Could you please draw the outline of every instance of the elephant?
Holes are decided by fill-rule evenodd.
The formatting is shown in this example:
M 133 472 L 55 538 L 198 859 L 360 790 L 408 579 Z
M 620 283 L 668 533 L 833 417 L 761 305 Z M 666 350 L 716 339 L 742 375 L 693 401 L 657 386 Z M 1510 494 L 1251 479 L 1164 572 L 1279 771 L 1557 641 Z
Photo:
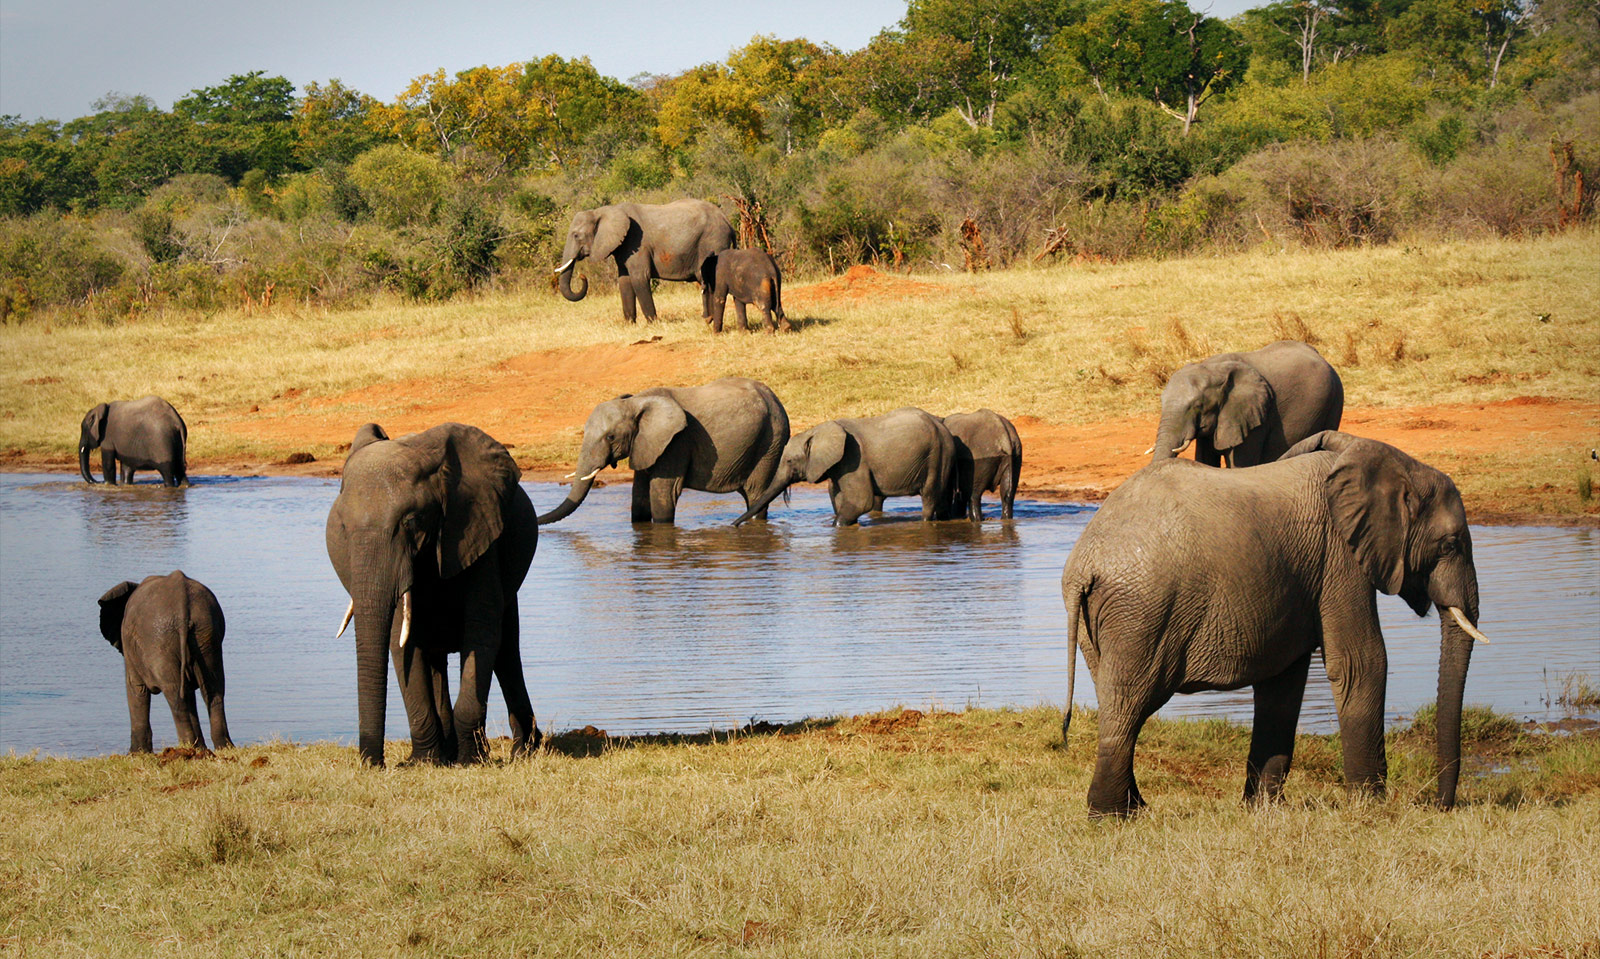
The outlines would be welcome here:
M 715 284 L 712 262 L 716 254 L 735 246 L 735 235 L 724 215 L 712 204 L 698 199 L 684 199 L 663 205 L 623 203 L 579 211 L 572 220 L 562 254 L 563 263 L 556 271 L 562 296 L 573 303 L 583 299 L 588 289 L 587 277 L 575 293 L 570 282 L 577 260 L 613 257 L 617 266 L 623 313 L 628 322 L 637 322 L 637 306 L 642 308 L 647 322 L 657 319 L 650 283 L 654 279 L 699 282 L 702 293 L 702 318 L 710 318 L 712 289 Z
M 85 415 L 80 430 L 80 471 L 86 483 L 94 483 L 89 466 L 89 452 L 100 448 L 103 479 L 108 483 L 133 483 L 135 471 L 154 469 L 160 473 L 164 485 L 174 487 L 187 484 L 186 463 L 187 426 L 172 404 L 157 396 L 149 395 L 139 399 L 98 404 Z
M 729 249 L 716 255 L 714 265 L 715 281 L 711 296 L 711 313 L 710 322 L 713 332 L 721 334 L 727 298 L 732 295 L 741 330 L 749 332 L 746 305 L 754 305 L 762 311 L 763 327 L 767 333 L 789 332 L 793 329 L 783 310 L 781 296 L 782 273 L 772 257 L 764 251 L 752 249 Z M 779 323 L 773 323 L 774 313 Z
M 1142 724 L 1174 694 L 1253 687 L 1255 710 L 1243 792 L 1247 803 L 1279 799 L 1289 766 L 1312 653 L 1320 646 L 1336 703 L 1347 788 L 1381 796 L 1385 783 L 1384 710 L 1387 658 L 1374 595 L 1398 593 L 1419 616 L 1437 605 L 1441 621 L 1436 804 L 1453 806 L 1459 769 L 1462 698 L 1473 642 L 1488 640 L 1478 631 L 1479 595 L 1469 531 L 1460 495 L 1449 476 L 1384 443 L 1326 430 L 1298 443 L 1279 461 L 1244 470 L 1217 470 L 1176 458 L 1148 464 L 1113 492 L 1086 527 L 1065 564 L 1061 581 L 1068 618 L 1068 702 L 1062 737 L 1069 728 L 1076 648 L 1080 643 L 1099 696 L 1098 752 L 1088 797 L 1091 815 L 1131 815 L 1144 805 L 1133 774 L 1133 748 Z
M 351 599 L 337 635 L 355 621 L 360 756 L 364 763 L 383 766 L 386 695 L 385 658 L 392 658 L 410 724 L 413 763 L 475 762 L 485 754 L 484 720 L 491 672 L 497 677 L 509 712 L 513 757 L 530 753 L 541 742 L 522 672 L 516 595 L 534 558 L 538 534 L 535 511 L 519 483 L 520 470 L 502 444 L 474 427 L 451 422 L 391 440 L 379 425 L 369 423 L 359 429 L 344 464 L 340 490 L 326 521 L 326 549 L 338 577 Z M 461 689 L 452 709 L 449 693 L 447 654 L 459 652 Z
M 1342 383 L 1336 371 L 1312 346 L 1296 341 L 1280 341 L 1248 353 L 1224 353 L 1184 366 L 1173 374 L 1163 391 L 1158 436 L 1150 452 L 1155 460 L 1177 457 L 1192 442 L 1196 443 L 1195 460 L 1216 467 L 1225 458 L 1231 467 L 1245 467 L 1273 461 L 1298 442 L 1321 431 L 1339 429 L 1344 401 Z
M 1006 417 L 984 407 L 972 413 L 956 413 L 943 419 L 956 441 L 955 481 L 952 487 L 952 515 L 966 515 L 974 522 L 983 520 L 981 498 L 984 492 L 998 491 L 1001 497 L 1003 518 L 1012 519 L 1022 460 L 1022 443 L 1014 426 Z
M 573 486 L 563 503 L 537 519 L 542 526 L 568 517 L 586 499 L 598 472 L 627 458 L 633 470 L 632 522 L 674 523 L 677 501 L 685 488 L 716 493 L 740 492 L 747 506 L 769 485 L 790 432 L 787 414 L 774 392 L 762 382 L 731 376 L 696 387 L 679 388 L 657 387 L 600 403 L 587 418 Z M 765 506 L 758 513 L 765 519 Z
M 850 526 L 891 496 L 920 495 L 923 521 L 950 519 L 950 492 L 955 470 L 956 441 L 942 420 L 920 409 L 906 407 L 875 417 L 828 420 L 788 440 L 771 484 L 733 524 L 739 525 L 763 512 L 773 500 L 795 482 L 828 482 L 836 526 Z
M 221 654 L 226 622 L 219 603 L 209 588 L 178 570 L 164 576 L 151 576 L 138 583 L 124 580 L 99 598 L 101 635 L 123 655 L 131 727 L 130 754 L 152 752 L 150 702 L 152 693 L 163 693 L 172 713 L 180 746 L 205 748 L 195 698 L 197 689 L 207 706 L 212 737 L 217 748 L 232 748 L 224 707 L 225 679 Z

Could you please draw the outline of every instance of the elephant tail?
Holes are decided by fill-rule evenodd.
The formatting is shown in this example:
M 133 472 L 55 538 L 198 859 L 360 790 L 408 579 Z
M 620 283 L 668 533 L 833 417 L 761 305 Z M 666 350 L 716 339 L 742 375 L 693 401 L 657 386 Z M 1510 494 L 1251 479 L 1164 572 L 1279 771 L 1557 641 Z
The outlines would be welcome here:
M 192 598 L 189 591 L 188 584 L 179 574 L 174 574 L 179 576 L 178 588 L 180 599 L 177 614 L 179 673 L 179 689 L 176 694 L 181 697 L 186 696 L 189 683 L 194 680 L 196 686 L 200 686 L 194 667 L 194 659 L 192 653 L 196 643 L 191 608 Z
M 1088 586 L 1084 584 L 1075 584 L 1064 589 L 1064 596 L 1068 617 L 1069 638 L 1067 655 L 1068 661 L 1067 694 L 1062 723 L 1063 748 L 1066 746 L 1072 715 L 1075 685 L 1076 662 L 1078 657 L 1080 624 L 1086 629 L 1085 615 L 1086 611 L 1085 603 L 1088 593 Z

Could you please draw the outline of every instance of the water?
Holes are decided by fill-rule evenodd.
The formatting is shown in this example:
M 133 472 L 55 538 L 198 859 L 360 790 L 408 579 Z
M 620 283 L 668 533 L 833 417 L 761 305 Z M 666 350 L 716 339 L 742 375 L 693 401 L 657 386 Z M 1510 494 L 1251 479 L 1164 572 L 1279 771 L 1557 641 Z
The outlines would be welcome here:
M 1059 704 L 1065 696 L 1065 617 L 1058 585 L 1062 564 L 1094 509 L 1072 504 L 1018 502 L 1015 522 L 922 524 L 915 499 L 892 500 L 886 519 L 861 528 L 833 529 L 824 491 L 797 487 L 791 507 L 774 503 L 770 525 L 725 526 L 743 507 L 737 497 L 686 493 L 674 528 L 628 524 L 628 485 L 597 488 L 575 516 L 541 531 L 538 555 L 520 595 L 523 659 L 536 712 L 546 731 L 593 724 L 614 734 L 718 728 L 889 708 Z M 80 756 L 126 750 L 129 724 L 120 656 L 99 636 L 97 597 L 117 582 L 180 568 L 213 588 L 225 611 L 229 722 L 236 743 L 282 739 L 353 741 L 356 719 L 353 639 L 332 639 L 347 600 L 326 558 L 322 529 L 338 483 L 300 478 L 197 478 L 192 489 L 87 487 L 59 476 L 4 475 L 0 477 L 0 749 Z M 1542 719 L 1567 673 L 1582 672 L 1600 682 L 1600 530 L 1478 527 L 1473 532 L 1489 646 L 1475 650 L 1467 701 Z M 1399 717 L 1434 698 L 1439 637 L 1436 618 L 1418 619 L 1395 597 L 1379 597 L 1390 657 L 1389 713 Z M 1250 692 L 1177 696 L 1162 714 L 1251 718 Z M 1309 731 L 1336 729 L 1329 685 L 1315 662 L 1301 723 Z M 169 714 L 161 701 L 151 712 L 157 748 L 176 742 Z M 555 484 L 526 484 L 536 507 L 550 509 L 566 491 Z M 390 689 L 388 735 L 408 735 L 398 690 Z M 504 709 L 494 691 L 490 733 L 505 733 Z M 1080 662 L 1078 702 L 1093 703 L 1093 685 Z

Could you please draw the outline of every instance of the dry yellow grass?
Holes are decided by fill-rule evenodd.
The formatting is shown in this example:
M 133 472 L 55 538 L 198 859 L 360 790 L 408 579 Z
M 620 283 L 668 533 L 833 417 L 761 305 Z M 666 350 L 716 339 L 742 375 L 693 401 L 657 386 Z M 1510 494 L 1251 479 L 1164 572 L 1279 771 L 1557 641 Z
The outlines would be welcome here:
M 1392 735 L 1393 788 L 1386 802 L 1347 800 L 1338 784 L 1337 746 L 1330 737 L 1303 737 L 1284 806 L 1250 810 L 1237 801 L 1248 732 L 1221 722 L 1153 722 L 1141 740 L 1140 776 L 1152 810 L 1134 823 L 1089 823 L 1083 804 L 1095 735 L 1092 711 L 1076 718 L 1070 749 L 1060 749 L 1058 713 L 1036 709 L 864 717 L 757 735 L 607 743 L 572 735 L 532 759 L 468 769 L 358 769 L 352 750 L 325 745 L 245 747 L 214 760 L 159 765 L 152 757 L 68 761 L 0 760 L 0 942 L 25 955 L 1081 956 L 1596 956 L 1600 944 L 1600 740 L 1518 735 L 1489 720 L 1494 742 L 1468 745 L 1511 771 L 1464 777 L 1462 808 L 1444 814 L 1422 804 L 1431 770 L 1425 743 L 1406 733 Z

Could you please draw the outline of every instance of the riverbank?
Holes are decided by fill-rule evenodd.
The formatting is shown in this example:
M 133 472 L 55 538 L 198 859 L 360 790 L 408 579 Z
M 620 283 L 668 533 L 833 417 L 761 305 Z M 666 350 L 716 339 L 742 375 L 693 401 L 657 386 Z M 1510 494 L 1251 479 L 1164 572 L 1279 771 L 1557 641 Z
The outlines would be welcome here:
M 0 327 L 0 469 L 76 471 L 76 424 L 95 401 L 155 392 L 170 398 L 190 422 L 192 472 L 333 474 L 357 425 L 374 419 L 396 434 L 451 420 L 476 424 L 508 444 L 531 478 L 556 478 L 572 469 L 583 420 L 597 401 L 652 385 L 690 383 L 730 374 L 757 376 L 778 390 L 797 430 L 833 416 L 869 414 L 907 404 L 942 413 L 988 405 L 1014 418 L 1025 444 L 1024 487 L 1031 493 L 1097 500 L 1147 461 L 1162 382 L 1188 359 L 1291 337 L 1314 343 L 1340 371 L 1348 394 L 1344 428 L 1394 444 L 1453 475 L 1475 520 L 1600 523 L 1599 464 L 1588 456 L 1600 439 L 1600 281 L 1593 270 L 1592 231 L 1541 239 L 1314 253 L 1255 253 L 1224 259 L 1079 265 L 972 276 L 902 277 L 859 268 L 828 281 L 789 289 L 784 296 L 797 336 L 708 335 L 692 288 L 667 283 L 658 297 L 663 319 L 653 326 L 623 324 L 612 296 L 598 291 L 580 305 L 529 293 L 487 294 L 473 302 L 432 305 L 389 303 L 337 313 L 282 306 L 267 312 L 152 316 L 114 326 Z
M 301 955 L 966 955 L 1591 956 L 1600 950 L 1600 738 L 1592 723 L 1555 735 L 1482 712 L 1469 712 L 1460 807 L 1446 814 L 1428 806 L 1433 765 L 1426 724 L 1391 733 L 1389 798 L 1353 800 L 1342 792 L 1336 736 L 1301 736 L 1283 805 L 1251 810 L 1238 802 L 1249 730 L 1218 721 L 1151 721 L 1141 740 L 1137 766 L 1150 811 L 1132 823 L 1089 823 L 1083 806 L 1097 733 L 1093 710 L 1079 712 L 1062 749 L 1058 712 L 1042 709 L 920 713 L 913 710 L 693 737 L 612 738 L 592 729 L 563 734 L 535 757 L 509 762 L 503 740 L 478 769 L 359 768 L 349 747 L 279 743 L 241 747 L 210 757 L 0 758 L 0 944 L 24 954 L 146 955 L 163 951 L 237 955 L 286 950 Z

